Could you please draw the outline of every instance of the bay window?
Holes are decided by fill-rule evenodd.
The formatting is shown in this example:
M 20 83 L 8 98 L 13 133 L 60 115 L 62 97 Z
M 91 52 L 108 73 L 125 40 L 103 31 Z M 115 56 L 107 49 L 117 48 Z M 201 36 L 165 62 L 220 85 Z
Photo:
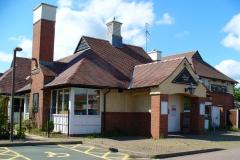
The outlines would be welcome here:
M 52 104 L 51 113 L 54 114 L 66 114 L 68 113 L 69 103 L 69 89 L 59 89 L 57 90 L 53 90 L 52 93 L 51 100 Z
M 75 105 L 74 111 L 75 115 L 99 115 L 100 113 L 100 90 L 94 89 L 78 88 L 76 89 L 75 90 Z

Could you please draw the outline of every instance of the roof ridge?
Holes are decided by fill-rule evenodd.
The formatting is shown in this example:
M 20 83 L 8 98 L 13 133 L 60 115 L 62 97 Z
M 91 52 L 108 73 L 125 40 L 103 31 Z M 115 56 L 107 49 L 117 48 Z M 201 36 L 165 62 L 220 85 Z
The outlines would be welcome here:
M 157 61 L 149 63 L 142 64 L 134 66 L 135 67 L 140 67 L 148 65 L 156 64 L 160 63 L 164 63 L 177 60 L 186 58 L 182 56 L 182 57 L 173 58 L 164 60 Z
M 176 53 L 170 53 L 169 55 L 165 56 L 162 57 L 165 58 L 173 56 L 179 56 L 189 54 L 194 53 L 194 54 L 198 52 L 198 50 L 190 50 L 188 51 Z

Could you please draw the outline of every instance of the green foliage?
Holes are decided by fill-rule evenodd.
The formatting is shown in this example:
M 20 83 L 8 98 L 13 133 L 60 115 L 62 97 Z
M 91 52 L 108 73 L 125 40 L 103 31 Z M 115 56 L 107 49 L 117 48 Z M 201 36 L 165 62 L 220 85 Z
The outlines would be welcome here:
M 237 88 L 236 86 L 234 89 L 234 96 L 236 101 L 240 102 L 240 87 Z
M 17 123 L 14 127 L 17 133 L 16 136 L 17 139 L 24 139 L 25 137 L 25 136 L 26 129 L 23 125 L 20 130 L 20 125 L 18 124 Z
M 54 122 L 52 121 L 48 121 L 47 125 L 48 123 L 48 131 L 49 133 L 53 132 L 54 128 Z
M 23 121 L 22 126 L 23 124 L 22 128 L 23 128 L 29 132 L 30 132 L 31 128 L 32 130 L 32 125 L 29 119 L 27 119 Z
M 5 139 L 9 138 L 9 128 L 8 121 L 8 117 L 4 104 L 3 98 L 4 97 L 0 96 L 0 139 Z

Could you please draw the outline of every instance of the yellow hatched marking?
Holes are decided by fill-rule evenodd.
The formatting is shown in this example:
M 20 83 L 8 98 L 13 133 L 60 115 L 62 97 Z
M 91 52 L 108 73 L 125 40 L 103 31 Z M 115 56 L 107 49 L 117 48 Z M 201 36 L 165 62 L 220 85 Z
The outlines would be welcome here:
M 121 153 L 112 153 L 115 154 L 115 156 L 113 157 L 111 157 L 111 153 L 113 152 L 110 152 L 108 151 L 101 156 L 102 155 L 95 155 L 99 152 L 94 151 L 94 149 L 98 149 L 97 148 L 90 146 L 83 146 L 82 144 L 78 144 L 78 145 L 72 147 L 68 147 L 63 145 L 58 145 L 58 146 L 68 149 L 78 152 L 86 154 L 92 156 L 103 159 L 108 160 L 112 160 L 117 159 L 126 160 L 130 157 L 129 156 L 128 154 Z M 80 147 L 80 146 L 84 148 L 90 148 L 84 151 L 82 151 L 75 148 L 79 147 Z M 122 156 L 122 158 L 119 157 Z M 98 153 L 101 154 L 103 153 Z
M 8 149 L 10 148 L 4 147 L 0 149 L 2 150 L 0 151 L 4 151 L 2 152 L 0 152 L 0 155 L 11 156 L 13 157 L 10 158 L 6 160 L 12 160 L 18 158 L 22 158 L 26 160 L 32 160 L 27 157 L 18 153 L 13 150 Z M 1 157 L 0 159 L 1 160 Z
M 69 148 L 63 145 L 58 145 L 58 146 L 68 149 L 78 152 L 86 154 L 92 156 L 99 158 L 105 159 L 106 160 L 110 160 L 107 158 L 103 158 L 100 156 L 95 155 L 87 152 L 88 153 L 85 153 L 86 151 L 85 152 L 83 151 L 78 150 L 74 148 Z
M 83 153 L 88 153 L 96 147 L 92 147 L 90 148 Z
M 105 158 L 112 152 L 108 152 L 106 153 L 101 157 Z

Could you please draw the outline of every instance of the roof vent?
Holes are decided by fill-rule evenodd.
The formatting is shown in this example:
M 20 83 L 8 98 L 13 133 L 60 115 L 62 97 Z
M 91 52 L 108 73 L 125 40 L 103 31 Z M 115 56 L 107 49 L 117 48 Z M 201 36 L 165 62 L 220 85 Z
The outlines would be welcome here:
M 161 51 L 159 51 L 155 49 L 152 51 L 148 52 L 148 54 L 151 58 L 153 61 L 160 61 L 161 59 Z
M 113 46 L 118 48 L 122 48 L 123 46 L 121 32 L 121 25 L 123 24 L 115 20 L 115 19 L 114 17 L 113 21 L 110 22 L 106 24 L 107 26 L 107 37 L 109 41 L 112 45 Z

